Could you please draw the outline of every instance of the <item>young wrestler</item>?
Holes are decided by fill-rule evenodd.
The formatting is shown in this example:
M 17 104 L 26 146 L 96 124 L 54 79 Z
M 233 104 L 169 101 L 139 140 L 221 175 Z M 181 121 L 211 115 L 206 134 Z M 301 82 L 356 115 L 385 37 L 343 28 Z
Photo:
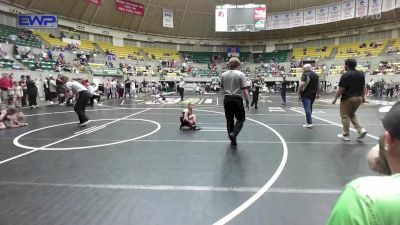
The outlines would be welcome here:
M 183 120 L 191 129 L 196 130 L 200 130 L 200 129 L 197 125 L 197 120 L 196 116 L 193 112 L 194 106 L 190 101 L 188 104 L 188 108 L 183 110 L 182 115 L 183 113 Z
M 0 129 L 4 129 L 8 127 L 13 128 L 24 126 L 26 126 L 29 124 L 25 123 L 25 115 L 21 112 L 14 108 L 8 108 L 8 109 L 0 111 Z

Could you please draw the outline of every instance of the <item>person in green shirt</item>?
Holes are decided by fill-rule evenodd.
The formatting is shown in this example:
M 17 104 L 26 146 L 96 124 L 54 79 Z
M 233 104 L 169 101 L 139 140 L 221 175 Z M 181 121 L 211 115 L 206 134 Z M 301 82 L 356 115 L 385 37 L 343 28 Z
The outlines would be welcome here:
M 379 145 L 370 150 L 367 157 L 370 168 L 374 171 L 385 176 L 367 177 L 359 178 L 347 184 L 342 194 L 338 200 L 327 223 L 329 225 L 400 225 L 400 101 L 391 108 L 382 121 L 385 131 L 384 135 L 380 137 Z

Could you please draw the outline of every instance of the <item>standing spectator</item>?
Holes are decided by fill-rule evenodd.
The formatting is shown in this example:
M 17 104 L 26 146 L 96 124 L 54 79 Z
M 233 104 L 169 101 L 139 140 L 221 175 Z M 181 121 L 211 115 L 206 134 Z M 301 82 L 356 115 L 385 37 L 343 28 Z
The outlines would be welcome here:
M 312 122 L 312 118 L 313 104 L 315 100 L 315 99 L 319 99 L 320 92 L 319 83 L 319 76 L 315 73 L 312 70 L 312 66 L 309 64 L 305 64 L 303 67 L 303 74 L 301 78 L 301 82 L 299 88 L 299 93 L 302 101 L 306 116 L 306 123 L 308 123 L 302 126 L 305 128 L 313 128 L 314 126 Z
M 45 101 L 47 101 L 45 102 L 50 101 L 50 97 L 49 84 L 49 79 L 50 78 L 46 77 L 43 83 L 43 88 L 45 96 Z
M 336 203 L 328 222 L 327 225 L 373 225 L 371 224 L 381 225 L 385 224 L 389 225 L 399 224 L 400 218 L 400 207 L 398 207 L 400 202 L 400 107 L 400 103 L 396 103 L 384 118 L 382 122 L 385 131 L 379 140 L 379 144 L 368 153 L 368 162 L 370 169 L 385 176 L 372 176 L 359 178 L 347 184 L 342 194 Z
M 27 93 L 28 97 L 29 105 L 31 109 L 36 108 L 37 108 L 37 97 L 38 91 L 37 87 L 35 83 L 31 78 L 30 75 L 27 75 L 26 78 Z
M 116 99 L 118 94 L 117 89 L 117 81 L 114 77 L 114 79 L 112 79 L 111 83 L 111 87 L 112 97 L 113 95 Z
M 13 90 L 14 94 L 13 103 L 16 108 L 18 108 L 22 107 L 22 105 L 21 100 L 23 95 L 22 88 L 19 84 L 20 83 L 15 81 L 14 84 Z
M 60 74 L 59 74 L 56 81 L 56 89 L 57 93 L 58 101 L 60 105 L 64 103 L 65 101 L 65 91 L 66 93 L 65 87 L 62 83 L 61 79 L 60 79 L 62 75 Z
M 110 97 L 111 95 L 111 99 L 113 99 L 112 90 L 112 83 L 110 78 L 107 78 L 106 82 L 105 83 L 105 94 L 108 100 Z
M 125 82 L 125 90 L 124 97 L 125 99 L 128 94 L 130 99 L 131 97 L 131 81 L 128 79 L 126 79 Z
M 12 76 L 11 76 L 7 73 L 2 73 L 2 78 L 0 78 L 1 99 L 3 105 L 6 108 L 8 108 L 10 104 L 10 102 L 13 96 L 13 90 L 12 92 L 13 87 L 13 83 Z
M 335 104 L 338 99 L 341 95 L 340 112 L 343 128 L 343 133 L 336 136 L 345 141 L 351 141 L 349 132 L 350 126 L 350 121 L 359 133 L 358 139 L 362 139 L 366 136 L 367 132 L 364 128 L 362 128 L 355 114 L 360 105 L 365 102 L 365 77 L 363 73 L 355 69 L 357 64 L 356 60 L 352 59 L 347 59 L 345 62 L 345 67 L 346 73 L 342 75 L 342 76 L 339 82 L 339 87 L 337 91 L 336 96 L 332 103 Z
M 53 75 L 49 76 L 49 84 L 50 100 L 50 104 L 51 104 L 55 103 L 53 102 L 57 97 L 57 86 L 56 81 L 55 81 L 53 76 L 51 76 Z
M 221 87 L 223 88 L 224 98 L 224 104 L 225 114 L 227 125 L 228 136 L 231 141 L 231 146 L 237 146 L 236 139 L 242 128 L 244 124 L 245 118 L 245 111 L 243 103 L 243 97 L 246 103 L 246 108 L 249 109 L 249 96 L 247 88 L 246 78 L 244 74 L 237 69 L 240 67 L 240 61 L 237 57 L 232 57 L 228 63 L 228 71 L 224 72 L 221 76 Z M 235 122 L 235 117 L 236 119 L 236 125 Z
M 21 79 L 19 83 L 22 89 L 23 93 L 23 95 L 21 99 L 21 103 L 22 107 L 25 107 L 27 104 L 27 93 L 26 80 L 25 75 L 21 75 Z
M 262 80 L 260 76 L 261 75 L 257 75 L 256 79 L 254 80 L 253 85 L 254 86 L 253 91 L 251 107 L 255 106 L 255 109 L 258 109 L 258 101 L 259 97 L 260 89 L 262 86 Z
M 181 78 L 179 84 L 179 91 L 181 99 L 182 102 L 184 98 L 184 89 L 185 83 L 183 79 L 184 78 Z
M 387 99 L 390 95 L 390 98 L 393 98 L 394 88 L 394 84 L 392 79 L 391 81 L 386 83 L 387 87 L 386 92 Z
M 283 78 L 283 81 L 281 83 L 281 97 L 283 102 L 282 105 L 286 105 L 286 95 L 287 87 L 288 83 L 286 79 L 286 75 L 285 75 L 281 78 Z

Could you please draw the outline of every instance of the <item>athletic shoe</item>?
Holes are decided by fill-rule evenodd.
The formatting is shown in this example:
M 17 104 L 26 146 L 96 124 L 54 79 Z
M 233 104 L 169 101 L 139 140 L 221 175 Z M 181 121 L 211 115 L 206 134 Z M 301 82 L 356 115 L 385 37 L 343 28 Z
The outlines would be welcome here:
M 359 133 L 359 137 L 356 139 L 360 140 L 364 138 L 366 138 L 364 137 L 368 134 L 367 133 L 366 129 L 362 128 Z
M 310 129 L 314 127 L 314 125 L 312 124 L 307 124 L 303 125 L 303 128 L 309 128 Z
M 195 131 L 197 131 L 201 129 L 197 126 L 193 126 L 192 129 Z
M 231 145 L 233 146 L 237 146 L 236 136 L 232 133 L 228 133 L 230 134 L 228 135 L 230 140 L 231 140 Z
M 89 124 L 90 122 L 90 120 L 88 120 L 84 122 L 79 125 L 81 127 L 83 127 Z
M 351 141 L 350 137 L 349 136 L 349 135 L 346 136 L 342 134 L 338 134 L 337 137 L 338 138 L 343 140 L 344 141 Z

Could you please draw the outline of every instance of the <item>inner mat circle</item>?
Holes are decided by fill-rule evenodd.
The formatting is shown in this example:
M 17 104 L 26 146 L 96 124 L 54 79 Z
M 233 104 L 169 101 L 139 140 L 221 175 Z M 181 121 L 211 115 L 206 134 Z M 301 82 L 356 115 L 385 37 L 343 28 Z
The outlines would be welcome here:
M 115 145 L 132 141 L 141 139 L 149 136 L 159 131 L 161 127 L 161 126 L 158 122 L 150 120 L 144 119 L 133 119 L 127 118 L 120 121 L 128 120 L 129 121 L 141 121 L 150 123 L 156 125 L 156 128 L 152 131 L 137 137 L 132 138 L 124 140 L 117 141 L 95 145 L 83 146 L 76 147 L 54 148 L 50 148 L 52 147 L 46 148 L 36 147 L 25 145 L 20 142 L 20 140 L 28 135 L 39 131 L 48 129 L 56 127 L 64 126 L 72 124 L 76 124 L 76 122 L 71 122 L 53 125 L 40 128 L 24 133 L 20 135 L 13 140 L 13 144 L 17 146 L 18 147 L 25 149 L 34 150 L 38 149 L 48 151 L 58 151 L 77 150 L 94 148 L 108 146 Z M 112 121 L 117 119 L 93 119 L 95 120 L 90 120 L 93 121 Z

